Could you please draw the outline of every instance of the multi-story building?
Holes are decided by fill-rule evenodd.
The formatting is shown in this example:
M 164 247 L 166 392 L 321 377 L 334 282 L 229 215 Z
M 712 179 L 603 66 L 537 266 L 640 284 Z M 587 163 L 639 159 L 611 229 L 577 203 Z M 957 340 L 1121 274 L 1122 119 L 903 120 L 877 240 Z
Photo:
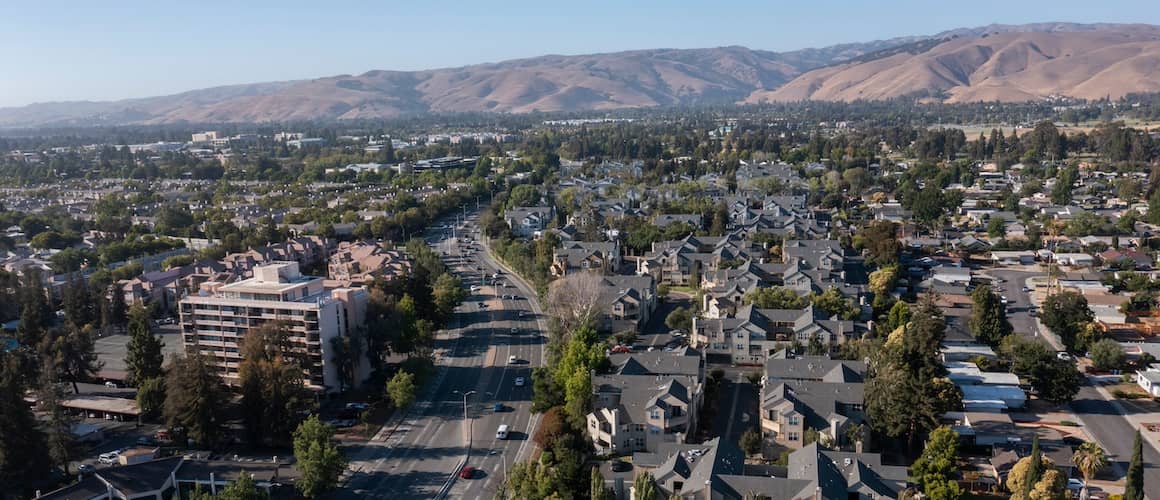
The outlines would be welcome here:
M 305 354 L 303 370 L 305 384 L 314 390 L 336 391 L 341 387 L 339 371 L 333 359 L 331 339 L 345 336 L 357 336 L 365 316 L 367 292 L 360 288 L 340 288 L 327 291 L 323 285 L 323 278 L 302 275 L 296 262 L 277 262 L 254 268 L 254 277 L 233 283 L 207 282 L 202 284 L 198 294 L 185 297 L 180 302 L 183 343 L 187 351 L 197 350 L 211 361 L 228 384 L 238 384 L 242 341 L 250 331 L 272 321 L 282 322 L 289 333 L 289 339 L 295 350 Z M 360 382 L 369 374 L 369 365 L 365 359 L 355 361 L 355 383 Z
M 856 361 L 841 361 L 819 356 L 808 356 L 800 358 L 785 358 L 779 355 L 766 361 L 761 400 L 761 430 L 769 441 L 795 450 L 805 445 L 806 430 L 812 429 L 826 435 L 836 444 L 841 445 L 847 426 L 865 423 L 863 385 L 866 367 L 865 363 Z

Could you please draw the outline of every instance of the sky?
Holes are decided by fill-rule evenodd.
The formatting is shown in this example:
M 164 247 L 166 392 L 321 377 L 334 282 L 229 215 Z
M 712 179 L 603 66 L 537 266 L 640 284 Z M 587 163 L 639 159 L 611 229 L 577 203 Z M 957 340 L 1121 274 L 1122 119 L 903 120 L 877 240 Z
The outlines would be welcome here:
M 0 108 L 47 101 L 106 100 L 163 95 L 220 85 L 301 79 L 384 70 L 413 70 L 439 68 L 549 54 L 580 54 L 654 48 L 697 48 L 733 45 L 779 51 L 913 35 L 926 35 L 961 27 L 1053 21 L 1147 23 L 1160 25 L 1160 0 L 976 0 L 951 3 L 963 8 L 946 8 L 941 0 L 618 0 L 473 0 L 348 1 L 340 0 L 218 0 L 182 1 L 170 0 L 54 1 L 0 0 Z

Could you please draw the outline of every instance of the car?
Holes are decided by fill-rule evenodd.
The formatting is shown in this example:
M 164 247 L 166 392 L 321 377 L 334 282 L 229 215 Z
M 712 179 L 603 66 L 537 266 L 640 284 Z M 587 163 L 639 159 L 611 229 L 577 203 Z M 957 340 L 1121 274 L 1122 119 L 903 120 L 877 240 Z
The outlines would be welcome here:
M 514 385 L 517 387 L 521 387 L 525 386 L 527 380 L 523 377 L 516 377 L 514 381 Z
M 366 410 L 370 408 L 370 404 L 363 402 L 351 402 L 345 404 L 345 409 L 350 410 L 358 411 L 362 411 Z
M 77 468 L 78 474 L 82 474 L 91 473 L 95 471 L 95 467 L 90 464 L 80 464 Z
M 517 328 L 511 328 L 510 332 L 512 335 L 516 335 L 520 333 L 520 330 Z
M 508 359 L 508 364 L 516 364 L 518 361 L 517 357 L 514 355 L 510 355 Z
M 493 409 L 495 413 L 496 412 L 502 412 L 506 410 L 506 408 L 503 403 L 499 402 L 496 402 Z
M 481 288 L 481 287 L 477 285 L 473 285 L 470 287 L 470 291 L 473 292 L 478 292 Z
M 1031 288 L 1025 286 L 1021 288 L 1021 291 L 1025 293 L 1028 293 L 1032 291 Z
M 482 302 L 479 303 L 479 308 L 481 309 L 485 309 L 489 306 L 486 303 Z
M 1057 353 L 1057 359 L 1065 361 L 1071 361 L 1074 359 L 1070 353 L 1061 351 Z
M 1067 481 L 1067 489 L 1072 490 L 1081 490 L 1085 487 L 1085 483 L 1081 480 L 1076 478 L 1069 478 Z
M 151 437 L 147 436 L 142 436 L 137 438 L 136 443 L 137 445 L 148 446 L 152 446 L 156 444 L 156 440 Z
M 471 466 L 465 466 L 460 470 L 459 477 L 462 479 L 469 480 L 473 478 L 475 474 L 475 468 Z
M 102 464 L 113 464 L 117 462 L 120 455 L 120 450 L 116 450 L 101 454 L 98 457 L 98 462 Z
M 522 318 L 526 317 L 526 313 L 525 311 L 521 311 L 518 313 L 518 317 Z
M 116 382 L 110 381 L 106 381 L 104 384 L 105 387 L 110 388 L 118 388 L 118 386 Z
M 615 460 L 611 462 L 610 467 L 613 472 L 623 472 L 627 471 L 631 469 L 631 465 L 621 460 Z

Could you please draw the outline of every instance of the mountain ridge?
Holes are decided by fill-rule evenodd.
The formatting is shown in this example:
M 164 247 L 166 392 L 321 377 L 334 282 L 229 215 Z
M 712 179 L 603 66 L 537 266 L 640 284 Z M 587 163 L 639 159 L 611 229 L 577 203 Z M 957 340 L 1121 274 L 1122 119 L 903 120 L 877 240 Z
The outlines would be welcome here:
M 100 125 L 373 119 L 434 112 L 471 112 L 596 111 L 629 108 L 766 101 L 884 99 L 917 92 L 949 95 L 947 101 L 1035 99 L 1043 97 L 1042 90 L 1079 90 L 1086 96 L 1123 84 L 1107 71 L 1115 71 L 1107 57 L 1131 56 L 1119 69 L 1144 78 L 1124 88 L 1160 90 L 1160 79 L 1150 79 L 1153 46 L 1160 52 L 1160 27 L 1134 24 L 1037 23 L 1022 25 L 994 25 L 950 30 L 930 36 L 910 36 L 780 52 L 752 49 L 735 45 L 701 49 L 643 49 L 583 55 L 546 55 L 456 67 L 412 71 L 372 70 L 356 75 L 339 75 L 309 79 L 216 86 L 167 95 L 110 101 L 57 101 L 0 109 L 0 128 L 70 125 Z M 1013 44 L 1001 51 L 993 37 L 1040 40 L 1047 48 L 1065 46 L 1084 57 L 1080 69 L 1098 74 L 1081 74 L 1036 56 L 1035 43 Z M 1069 82 L 1070 86 L 1050 86 L 1028 68 L 1036 68 Z M 1089 40 L 1085 47 L 1058 41 L 1073 38 Z M 1024 64 L 998 61 L 987 63 L 995 57 L 1021 59 Z M 917 54 L 907 52 L 909 46 L 924 48 Z M 975 74 L 989 76 L 972 83 Z M 1132 40 L 1115 39 L 1126 33 Z

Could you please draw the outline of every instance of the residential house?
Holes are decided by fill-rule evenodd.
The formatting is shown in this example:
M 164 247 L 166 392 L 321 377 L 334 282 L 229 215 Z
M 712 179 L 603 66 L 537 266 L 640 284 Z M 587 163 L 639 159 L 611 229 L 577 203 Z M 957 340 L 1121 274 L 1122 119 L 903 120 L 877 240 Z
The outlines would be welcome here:
M 861 500 L 896 498 L 907 485 L 907 471 L 905 467 L 882 465 L 879 454 L 825 450 L 813 444 L 790 453 L 788 466 L 783 469 L 746 464 L 744 454 L 734 443 L 718 438 L 701 444 L 666 444 L 658 453 L 635 453 L 632 462 L 643 472 L 651 474 L 660 497 L 693 500 L 742 500 L 755 494 L 763 498 L 784 500 L 855 499 Z
M 366 286 L 377 278 L 390 279 L 404 277 L 410 272 L 411 264 L 402 252 L 387 248 L 381 243 L 357 241 L 358 242 L 342 242 L 328 260 L 327 286 L 335 287 Z
M 589 270 L 609 274 L 614 274 L 618 271 L 621 261 L 620 250 L 618 241 L 602 242 L 587 242 L 567 241 L 561 247 L 554 250 L 552 264 L 550 269 L 553 276 L 562 276 L 576 272 Z
M 616 275 L 602 277 L 599 302 L 604 308 L 597 320 L 597 325 L 600 330 L 614 333 L 628 331 L 639 332 L 649 320 L 657 305 L 657 300 L 654 279 L 650 276 L 627 276 Z
M 1137 384 L 1149 394 L 1154 397 L 1160 397 L 1160 363 L 1154 363 L 1149 365 L 1145 370 L 1136 370 L 1137 378 Z
M 678 351 L 624 355 L 614 359 L 614 373 L 593 376 L 594 410 L 587 415 L 586 424 L 587 432 L 598 452 L 604 454 L 625 454 L 637 451 L 656 451 L 661 443 L 681 443 L 696 430 L 698 413 L 703 401 L 704 370 L 698 352 L 686 348 Z
M 812 305 L 800 310 L 759 309 L 750 304 L 739 307 L 734 317 L 718 318 L 694 318 L 692 337 L 693 345 L 704 349 L 707 354 L 728 356 L 735 364 L 759 365 L 764 363 L 768 356 L 795 341 L 805 344 L 815 338 L 825 346 L 835 346 L 857 337 L 853 321 L 819 318 Z
M 550 207 L 515 207 L 508 210 L 504 213 L 504 220 L 515 235 L 521 237 L 527 238 L 535 236 L 548 228 L 554 217 L 554 210 Z
M 801 448 L 804 444 L 806 429 L 812 429 L 828 435 L 835 444 L 841 444 L 847 426 L 865 422 L 863 388 L 867 365 L 862 362 L 833 360 L 827 357 L 813 356 L 798 358 L 787 358 L 783 355 L 766 360 L 760 406 L 762 434 L 771 442 L 793 449 Z
M 781 249 L 784 263 L 797 262 L 802 268 L 829 272 L 836 275 L 842 276 L 844 267 L 844 252 L 839 241 L 835 240 L 787 240 L 783 244 Z

